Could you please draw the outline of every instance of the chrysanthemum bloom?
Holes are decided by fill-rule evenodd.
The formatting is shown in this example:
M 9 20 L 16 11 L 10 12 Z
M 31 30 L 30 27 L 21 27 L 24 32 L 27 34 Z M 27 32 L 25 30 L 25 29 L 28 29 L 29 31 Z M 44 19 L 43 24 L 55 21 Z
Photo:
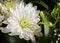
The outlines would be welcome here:
M 1 3 L 4 4 L 8 11 L 11 7 L 15 8 L 15 3 L 20 0 L 1 0 Z
M 39 36 L 41 34 L 41 30 L 38 24 L 36 24 L 40 21 L 39 16 L 39 11 L 37 10 L 37 6 L 32 7 L 34 6 L 30 3 L 26 5 L 25 6 L 23 1 L 21 2 L 19 3 L 21 4 L 16 4 L 16 9 L 12 9 L 12 7 L 10 11 L 11 11 L 11 15 L 8 19 L 9 24 L 7 25 L 6 29 L 1 30 L 5 33 L 11 32 L 9 34 L 9 35 L 13 36 L 16 35 L 20 35 L 18 36 L 22 39 L 23 38 L 26 40 L 30 40 L 30 39 L 34 42 L 35 42 L 35 38 L 34 35 Z
M 8 11 L 7 10 L 6 7 L 2 4 L 0 2 L 0 25 L 1 23 L 4 18 L 4 17 L 4 13 L 6 17 L 6 14 L 4 12 Z
M 4 22 L 5 24 L 6 20 L 10 15 L 10 8 L 15 8 L 15 2 L 11 0 L 1 0 L 0 6 L 0 10 L 1 22 L 4 18 L 5 21 Z
M 8 10 L 12 7 L 15 8 L 15 3 L 17 3 L 11 0 L 6 0 L 4 3 Z
M 13 6 L 9 7 L 10 8 L 8 9 L 4 4 L 0 3 L 0 29 L 2 24 L 2 23 L 6 23 L 5 24 L 9 22 L 6 21 L 7 19 L 10 15 L 10 14 L 9 9 L 11 8 L 13 8 Z

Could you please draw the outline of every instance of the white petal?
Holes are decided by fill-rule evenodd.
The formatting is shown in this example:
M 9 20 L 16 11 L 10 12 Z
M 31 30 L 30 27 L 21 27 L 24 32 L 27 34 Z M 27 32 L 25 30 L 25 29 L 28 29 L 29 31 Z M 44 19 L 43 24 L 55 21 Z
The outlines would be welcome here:
M 15 16 L 16 12 L 14 9 L 10 8 L 10 13 L 11 11 L 12 15 L 14 14 Z
M 4 19 L 4 18 L 5 17 L 0 15 L 0 22 Z
M 24 10 L 24 2 L 22 0 L 19 6 L 21 12 L 22 11 Z M 17 6 L 17 8 L 18 8 L 18 7 Z
M 4 28 L 3 28 L 0 30 L 4 33 L 9 33 L 10 31 L 10 29 Z
M 32 41 L 32 43 L 36 43 L 34 42 L 36 41 L 34 36 L 32 35 L 30 35 L 30 37 Z
M 6 20 L 4 20 L 3 22 L 4 24 L 8 24 L 10 23 Z
M 26 5 L 25 10 L 29 11 L 30 9 L 31 11 L 32 5 L 33 7 L 32 3 L 30 3 Z

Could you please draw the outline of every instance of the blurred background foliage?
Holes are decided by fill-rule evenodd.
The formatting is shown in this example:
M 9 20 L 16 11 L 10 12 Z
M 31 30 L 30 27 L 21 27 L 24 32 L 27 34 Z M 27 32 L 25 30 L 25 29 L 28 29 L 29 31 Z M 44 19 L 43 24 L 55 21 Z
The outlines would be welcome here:
M 41 31 L 43 35 L 42 37 L 36 37 L 36 43 L 57 43 L 56 41 L 58 40 L 58 43 L 59 43 L 60 43 L 60 39 L 59 41 L 58 38 L 60 38 L 58 35 L 60 34 L 60 0 L 24 0 L 24 2 L 29 3 L 31 3 L 35 6 L 37 6 L 37 9 L 40 10 L 40 14 L 39 15 L 41 19 L 42 20 L 38 23 L 41 27 L 42 31 Z M 15 37 L 7 36 L 9 35 L 2 33 L 0 30 L 0 43 L 31 43 L 30 39 L 29 41 L 27 41 L 23 39 L 19 39 L 18 36 L 13 36 Z M 55 29 L 56 31 L 57 32 L 54 31 Z M 4 26 L 3 24 L 2 26 Z

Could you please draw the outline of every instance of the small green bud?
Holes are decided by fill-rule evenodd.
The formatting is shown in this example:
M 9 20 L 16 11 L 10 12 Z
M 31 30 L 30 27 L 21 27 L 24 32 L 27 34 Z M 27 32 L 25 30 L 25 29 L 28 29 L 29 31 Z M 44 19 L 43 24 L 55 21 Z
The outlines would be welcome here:
M 58 6 L 60 6 L 60 3 L 57 3 Z

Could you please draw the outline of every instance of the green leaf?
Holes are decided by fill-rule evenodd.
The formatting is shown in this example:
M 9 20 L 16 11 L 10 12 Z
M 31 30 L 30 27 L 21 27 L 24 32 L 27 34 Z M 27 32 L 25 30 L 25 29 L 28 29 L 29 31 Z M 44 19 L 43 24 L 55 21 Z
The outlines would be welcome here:
M 39 24 L 44 24 L 43 20 L 42 22 L 37 23 Z
M 25 0 L 25 2 L 30 2 L 39 4 L 46 8 L 48 11 L 49 8 L 47 4 L 40 0 Z
M 40 1 L 40 4 L 48 10 L 49 8 L 47 4 L 42 1 Z
M 9 36 L 8 34 L 4 34 L 4 36 L 7 42 L 10 43 L 27 43 L 27 41 L 23 39 L 20 39 L 19 36 Z
M 56 6 L 51 13 L 52 17 L 56 20 L 59 16 L 60 11 L 58 7 L 57 9 Z
M 59 21 L 60 23 L 60 3 L 56 3 L 58 4 L 56 5 L 51 13 L 51 15 L 55 20 L 54 25 L 56 25 Z

